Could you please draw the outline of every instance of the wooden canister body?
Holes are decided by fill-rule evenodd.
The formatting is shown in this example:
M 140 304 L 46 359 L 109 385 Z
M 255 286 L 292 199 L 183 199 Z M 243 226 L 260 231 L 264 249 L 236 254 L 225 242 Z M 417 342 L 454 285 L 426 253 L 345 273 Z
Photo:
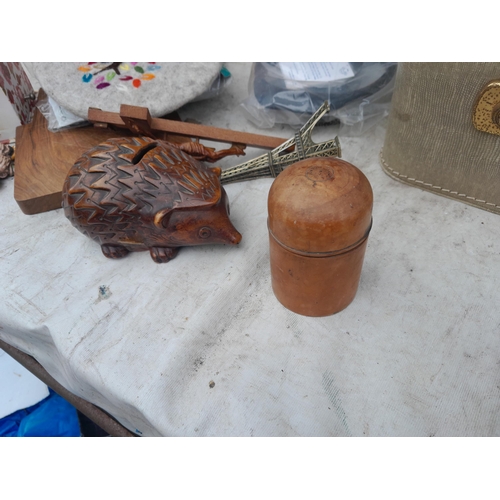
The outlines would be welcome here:
M 348 162 L 335 158 L 317 158 L 299 162 L 291 166 L 277 178 L 270 191 L 268 205 L 269 212 L 268 227 L 269 231 L 271 275 L 273 292 L 282 305 L 294 312 L 308 316 L 325 316 L 337 313 L 348 306 L 353 301 L 358 288 L 368 237 L 371 227 L 371 216 L 373 197 L 370 184 L 362 172 Z
M 358 289 L 367 241 L 367 237 L 355 248 L 339 254 L 328 256 L 306 255 L 297 253 L 283 246 L 270 233 L 270 257 L 273 291 L 277 299 L 287 308 L 296 313 L 307 316 L 326 316 L 334 314 L 346 308 L 353 300 Z

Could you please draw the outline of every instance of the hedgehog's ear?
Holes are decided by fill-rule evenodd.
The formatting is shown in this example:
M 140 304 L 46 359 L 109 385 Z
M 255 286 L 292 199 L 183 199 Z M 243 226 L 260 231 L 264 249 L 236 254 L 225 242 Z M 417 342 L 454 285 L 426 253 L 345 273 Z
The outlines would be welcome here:
M 222 176 L 221 175 L 222 170 L 221 167 L 217 167 L 218 166 L 214 167 L 211 167 L 211 169 L 217 176 L 218 177 Z
M 173 212 L 172 208 L 167 208 L 157 212 L 154 217 L 154 224 L 159 228 L 166 228 L 168 225 L 169 220 Z

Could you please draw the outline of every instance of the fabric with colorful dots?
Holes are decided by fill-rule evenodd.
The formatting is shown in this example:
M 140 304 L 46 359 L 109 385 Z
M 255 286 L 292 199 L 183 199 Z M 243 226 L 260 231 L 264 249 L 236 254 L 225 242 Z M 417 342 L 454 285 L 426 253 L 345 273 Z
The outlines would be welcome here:
M 121 104 L 126 104 L 147 107 L 152 116 L 162 116 L 175 110 L 203 94 L 218 76 L 223 63 L 179 63 L 157 62 L 75 62 L 73 63 L 31 63 L 34 72 L 45 92 L 62 106 L 77 115 L 86 118 L 90 107 L 101 109 L 106 111 L 119 112 Z
M 112 86 L 112 80 L 117 76 L 120 81 L 129 81 L 134 88 L 140 88 L 143 81 L 149 81 L 156 78 L 155 72 L 161 69 L 161 65 L 156 64 L 155 62 L 143 63 L 134 62 L 106 63 L 89 62 L 88 65 L 78 66 L 77 70 L 84 73 L 81 80 L 85 83 L 93 83 L 98 91 Z M 97 77 L 101 73 L 103 74 Z

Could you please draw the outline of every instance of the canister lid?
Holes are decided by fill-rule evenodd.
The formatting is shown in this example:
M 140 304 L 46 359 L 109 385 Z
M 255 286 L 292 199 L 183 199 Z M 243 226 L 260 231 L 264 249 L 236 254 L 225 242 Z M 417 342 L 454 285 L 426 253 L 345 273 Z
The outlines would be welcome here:
M 286 168 L 275 180 L 270 189 L 268 200 L 268 224 L 271 235 L 283 245 L 292 249 L 308 253 L 325 253 L 343 250 L 362 241 L 370 230 L 373 195 L 369 181 L 357 167 L 343 160 L 332 158 L 313 158 L 300 161 Z

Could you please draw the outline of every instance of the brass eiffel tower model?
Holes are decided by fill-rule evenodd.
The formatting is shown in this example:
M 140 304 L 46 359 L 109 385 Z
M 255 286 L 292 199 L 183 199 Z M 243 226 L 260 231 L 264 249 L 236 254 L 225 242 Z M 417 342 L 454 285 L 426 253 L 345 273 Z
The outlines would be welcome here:
M 330 108 L 326 100 L 319 109 L 315 112 L 304 126 L 291 138 L 273 150 L 268 153 L 234 167 L 224 170 L 221 175 L 221 183 L 225 184 L 265 177 L 275 177 L 280 173 L 288 166 L 303 159 L 313 157 L 341 157 L 341 149 L 338 137 L 328 141 L 316 144 L 312 140 L 312 132 L 315 126 L 324 114 L 328 112 Z M 289 151 L 294 148 L 292 152 Z

